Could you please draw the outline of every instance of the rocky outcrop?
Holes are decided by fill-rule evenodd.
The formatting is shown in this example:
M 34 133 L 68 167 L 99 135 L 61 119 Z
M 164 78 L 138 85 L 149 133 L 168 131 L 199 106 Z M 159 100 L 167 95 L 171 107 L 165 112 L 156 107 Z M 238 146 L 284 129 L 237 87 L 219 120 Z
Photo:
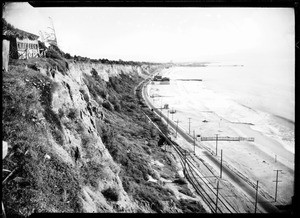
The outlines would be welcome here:
M 83 212 L 132 212 L 136 211 L 137 207 L 130 199 L 124 190 L 118 174 L 120 169 L 118 165 L 114 162 L 110 154 L 102 142 L 99 134 L 96 128 L 96 119 L 103 119 L 102 106 L 97 103 L 92 97 L 86 84 L 84 78 L 85 75 L 91 76 L 96 72 L 100 78 L 105 81 L 109 81 L 109 77 L 117 77 L 121 74 L 129 75 L 131 77 L 136 76 L 145 77 L 150 73 L 146 70 L 146 66 L 136 66 L 110 65 L 83 63 L 70 63 L 68 71 L 64 74 L 56 72 L 54 78 L 50 77 L 57 85 L 52 97 L 52 110 L 61 116 L 62 129 L 64 141 L 62 146 L 53 140 L 53 150 L 65 163 L 74 167 L 80 172 L 91 165 L 97 166 L 101 166 L 101 175 L 93 180 L 94 184 L 87 183 L 81 187 L 81 194 L 80 198 L 83 206 Z M 105 190 L 109 190 L 116 195 L 116 199 L 112 200 L 109 196 L 105 196 Z M 80 125 L 80 130 L 74 131 L 77 125 Z M 77 158 L 73 156 L 77 150 Z

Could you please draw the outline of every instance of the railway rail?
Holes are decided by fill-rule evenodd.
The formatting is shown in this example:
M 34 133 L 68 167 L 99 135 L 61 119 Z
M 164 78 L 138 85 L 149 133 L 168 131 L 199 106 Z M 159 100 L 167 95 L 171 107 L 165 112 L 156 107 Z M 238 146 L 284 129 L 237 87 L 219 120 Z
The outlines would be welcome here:
M 228 194 L 236 187 L 226 180 L 222 179 L 215 175 L 216 173 L 211 165 L 206 163 L 203 159 L 187 151 L 165 134 L 155 123 L 144 111 L 145 115 L 165 139 L 167 143 L 171 146 L 178 155 L 180 159 L 181 164 L 185 170 L 184 173 L 186 178 L 194 188 L 199 195 L 203 198 L 203 200 L 210 209 L 212 213 L 240 213 L 251 212 L 254 207 L 254 200 L 255 193 L 253 184 L 246 178 L 241 177 L 240 173 L 232 171 L 230 167 L 223 166 L 223 171 L 227 173 L 231 177 L 239 182 L 239 189 L 242 189 L 247 196 L 245 200 L 247 205 L 240 206 L 241 199 L 235 194 L 241 195 L 234 191 L 234 196 L 229 196 L 224 194 Z M 154 108 L 150 101 L 146 98 L 146 94 L 145 84 L 151 81 L 151 76 L 143 81 L 134 89 L 134 93 L 137 97 L 142 108 L 150 108 L 152 112 L 168 123 L 171 128 L 177 129 L 178 133 L 188 142 L 193 144 L 194 138 L 168 119 L 163 113 L 156 108 Z M 280 213 L 278 209 L 270 202 L 268 202 L 262 193 L 258 193 L 258 199 L 259 205 L 256 212 L 263 212 Z M 214 155 L 213 151 L 203 143 L 195 143 L 195 145 L 203 150 L 204 156 L 208 156 L 209 160 L 217 164 L 219 162 Z M 242 141 L 254 141 L 254 138 L 246 138 L 238 137 L 233 140 Z M 216 183 L 228 191 L 220 191 L 217 194 Z M 229 139 L 226 136 L 224 140 Z M 189 154 L 188 158 L 185 154 Z
M 184 149 L 178 144 L 171 139 L 162 132 L 158 126 L 154 124 L 161 134 L 165 139 L 169 145 L 173 148 L 178 155 L 180 159 L 182 165 L 184 169 L 184 174 L 186 178 L 194 188 L 197 193 L 201 196 L 203 200 L 210 209 L 212 213 L 239 213 L 222 194 L 215 189 L 214 185 L 217 180 L 222 184 L 222 182 L 207 165 L 203 162 L 199 163 L 199 159 L 195 159 L 194 155 L 188 155 L 192 158 L 188 159 L 186 155 L 188 151 Z M 147 106 L 144 101 L 142 94 L 142 88 L 145 83 L 149 82 L 150 78 L 140 83 L 134 90 L 134 94 L 137 95 L 139 101 L 142 106 Z M 199 164 L 202 164 L 201 174 L 198 169 Z M 150 118 L 144 113 L 147 118 L 152 122 Z M 218 204 L 215 203 L 218 202 Z

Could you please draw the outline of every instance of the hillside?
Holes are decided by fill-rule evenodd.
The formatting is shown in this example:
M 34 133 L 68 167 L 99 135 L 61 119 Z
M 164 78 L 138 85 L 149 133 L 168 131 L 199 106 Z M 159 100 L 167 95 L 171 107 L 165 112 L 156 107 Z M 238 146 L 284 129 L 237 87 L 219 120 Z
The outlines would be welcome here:
M 160 134 L 148 122 L 134 94 L 134 87 L 147 77 L 163 67 L 162 65 L 132 64 L 109 64 L 75 61 L 61 59 L 41 58 L 26 60 L 15 60 L 11 61 L 8 72 L 3 72 L 2 103 L 3 101 L 2 140 L 8 142 L 9 146 L 8 154 L 3 161 L 3 175 L 6 179 L 3 183 L 3 204 L 7 215 L 27 216 L 33 213 L 48 212 L 130 212 L 162 213 L 187 212 L 206 212 L 203 208 L 185 180 L 178 175 L 179 167 L 175 157 L 163 151 Z

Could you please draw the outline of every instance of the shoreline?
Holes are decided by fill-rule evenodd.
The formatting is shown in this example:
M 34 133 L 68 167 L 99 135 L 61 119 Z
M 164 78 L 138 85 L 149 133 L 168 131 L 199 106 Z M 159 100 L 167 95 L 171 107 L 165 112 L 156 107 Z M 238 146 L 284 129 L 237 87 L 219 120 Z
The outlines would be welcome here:
M 272 181 L 275 180 L 274 170 L 278 169 L 282 169 L 284 173 L 280 177 L 281 182 L 278 189 L 277 203 L 286 204 L 290 202 L 293 195 L 294 169 L 294 153 L 289 150 L 274 138 L 254 129 L 255 125 L 251 126 L 241 123 L 232 123 L 224 117 L 220 117 L 217 112 L 205 107 L 205 99 L 197 99 L 196 104 L 193 100 L 194 93 L 186 93 L 183 86 L 180 93 L 176 90 L 169 91 L 167 87 L 156 84 L 152 84 L 148 86 L 149 96 L 155 93 L 160 95 L 160 100 L 153 102 L 158 108 L 165 103 L 169 103 L 170 109 L 174 108 L 178 111 L 174 115 L 173 121 L 180 120 L 179 126 L 187 132 L 189 128 L 188 119 L 192 117 L 191 128 L 191 134 L 195 130 L 198 135 L 200 130 L 201 136 L 215 136 L 215 134 L 220 134 L 220 136 L 232 136 L 251 137 L 255 136 L 255 142 L 219 142 L 218 150 L 222 149 L 224 152 L 224 159 L 240 172 L 248 177 L 253 182 L 259 179 L 263 190 L 267 192 L 271 200 L 274 196 L 275 183 Z M 213 151 L 215 150 L 215 142 L 202 142 Z M 292 125 L 290 122 L 277 116 L 278 121 Z M 167 110 L 162 110 L 163 114 L 167 116 Z M 162 75 L 170 74 L 170 71 L 165 73 L 161 72 Z M 202 112 L 200 111 L 208 111 L 211 113 Z M 167 99 L 162 96 L 169 96 Z M 208 122 L 203 122 L 203 120 L 208 120 Z M 277 159 L 275 163 L 275 154 Z

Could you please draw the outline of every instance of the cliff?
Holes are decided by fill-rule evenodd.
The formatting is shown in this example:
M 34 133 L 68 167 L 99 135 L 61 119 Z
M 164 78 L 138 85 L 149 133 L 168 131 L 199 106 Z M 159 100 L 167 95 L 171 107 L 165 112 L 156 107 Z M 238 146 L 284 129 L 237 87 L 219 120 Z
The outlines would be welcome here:
M 5 180 L 3 184 L 3 202 L 6 213 L 24 216 L 39 212 L 182 212 L 189 211 L 203 212 L 202 206 L 197 204 L 189 210 L 185 207 L 194 196 L 189 190 L 186 183 L 181 184 L 180 191 L 191 197 L 183 198 L 177 198 L 172 190 L 165 186 L 165 181 L 173 181 L 179 178 L 174 158 L 169 154 L 164 154 L 158 143 L 160 139 L 159 133 L 151 127 L 141 111 L 133 92 L 135 86 L 144 79 L 163 66 L 157 65 L 130 65 L 71 62 L 60 61 L 48 58 L 23 61 L 14 61 L 10 64 L 8 72 L 3 72 L 3 103 L 2 140 L 8 142 L 9 146 L 7 155 L 3 161 L 4 176 Z

